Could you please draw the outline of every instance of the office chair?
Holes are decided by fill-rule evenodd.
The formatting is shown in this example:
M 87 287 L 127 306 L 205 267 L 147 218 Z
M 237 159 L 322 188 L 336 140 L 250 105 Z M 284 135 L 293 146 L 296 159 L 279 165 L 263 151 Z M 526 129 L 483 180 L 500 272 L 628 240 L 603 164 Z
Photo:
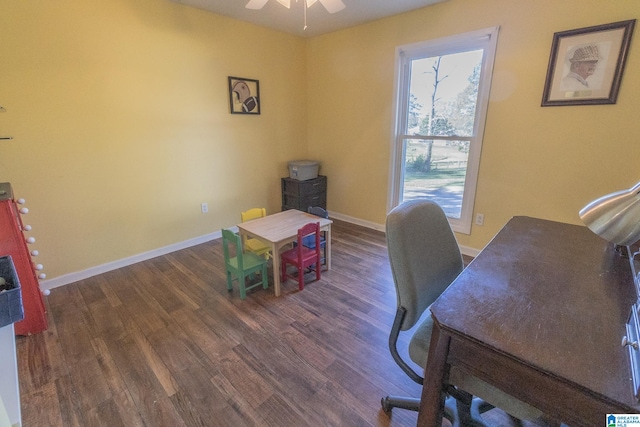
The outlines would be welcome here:
M 270 249 L 269 245 L 265 244 L 261 240 L 254 238 L 247 238 L 245 237 L 243 242 L 245 250 L 249 251 L 257 255 L 262 256 L 268 259 L 270 253 Z M 254 219 L 260 218 L 266 216 L 266 208 L 253 208 L 248 210 L 241 213 L 241 222 L 245 222 Z
M 389 339 L 389 346 L 392 357 L 405 373 L 418 384 L 423 384 L 423 376 L 417 373 L 399 354 L 397 344 L 400 332 L 410 330 L 423 317 L 425 318 L 412 335 L 408 348 L 409 358 L 420 367 L 426 367 L 433 321 L 428 308 L 453 281 L 463 269 L 463 261 L 457 242 L 442 208 L 435 203 L 424 200 L 412 200 L 404 203 L 395 208 L 388 214 L 386 222 L 386 236 L 390 263 L 397 294 L 397 309 Z M 454 385 L 448 388 L 444 416 L 455 426 L 485 426 L 480 414 L 497 406 L 512 416 L 521 419 L 537 418 L 541 412 L 477 378 L 464 373 L 457 369 L 451 369 L 449 382 Z M 418 411 L 420 399 L 394 396 L 385 396 L 381 402 L 384 411 L 389 413 L 394 407 Z M 483 400 L 471 396 L 481 396 Z
M 298 278 L 299 290 L 304 290 L 304 270 L 311 267 L 316 273 L 316 280 L 320 280 L 321 276 L 320 253 L 320 224 L 318 222 L 306 224 L 297 231 L 297 245 L 281 254 L 281 262 L 282 284 L 286 281 L 288 276 L 287 271 L 287 265 L 294 265 L 298 270 Z M 303 245 L 303 241 L 306 236 L 312 236 L 315 242 L 313 250 Z
M 246 299 L 246 291 L 262 285 L 264 289 L 268 289 L 267 261 L 264 257 L 256 255 L 250 252 L 243 253 L 241 239 L 239 235 L 230 230 L 222 229 L 223 245 L 228 292 L 233 291 L 232 282 L 237 279 L 239 286 L 241 299 Z M 246 277 L 255 277 L 255 273 L 260 273 L 260 281 L 246 287 Z M 231 255 L 231 246 L 235 246 L 235 257 Z
M 309 206 L 307 212 L 311 214 L 325 219 L 329 217 L 328 212 L 321 207 L 315 206 Z M 326 237 L 324 232 L 321 232 L 320 241 L 320 245 L 322 252 L 321 265 L 326 265 Z M 311 249 L 315 249 L 315 240 L 313 236 L 308 236 L 303 239 L 303 245 Z

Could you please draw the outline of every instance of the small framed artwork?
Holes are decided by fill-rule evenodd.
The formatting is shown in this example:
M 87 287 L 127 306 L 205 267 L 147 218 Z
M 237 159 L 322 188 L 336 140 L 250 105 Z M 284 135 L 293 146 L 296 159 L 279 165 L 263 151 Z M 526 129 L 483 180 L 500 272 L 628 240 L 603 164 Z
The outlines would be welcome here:
M 228 76 L 229 88 L 229 92 L 230 110 L 231 114 L 260 114 L 259 80 Z
M 612 104 L 616 103 L 631 38 L 636 20 L 628 20 L 619 22 L 554 33 L 542 102 L 541 106 Z

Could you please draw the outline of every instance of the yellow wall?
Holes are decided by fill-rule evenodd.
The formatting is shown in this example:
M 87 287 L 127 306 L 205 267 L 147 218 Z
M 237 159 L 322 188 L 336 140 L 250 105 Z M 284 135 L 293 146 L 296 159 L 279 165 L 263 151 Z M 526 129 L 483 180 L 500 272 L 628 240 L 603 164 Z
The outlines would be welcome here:
M 0 143 L 0 182 L 11 182 L 17 197 L 24 197 L 31 212 L 23 220 L 34 226 L 32 234 L 49 278 L 84 270 L 204 235 L 237 224 L 241 210 L 261 205 L 271 212 L 280 211 L 280 177 L 287 173 L 286 161 L 306 156 L 305 76 L 304 40 L 163 0 L 32 0 L 2 2 L 0 17 L 0 103 L 7 111 L 0 114 L 0 135 L 11 135 L 16 139 Z M 259 79 L 263 114 L 250 116 L 229 114 L 227 76 Z M 209 214 L 200 213 L 201 202 L 209 203 Z
M 636 28 L 617 105 L 540 107 L 552 39 L 555 32 L 625 20 L 640 18 L 640 2 L 633 0 L 606 2 L 599 0 L 560 1 L 554 0 L 519 1 L 507 0 L 452 0 L 424 9 L 312 39 L 307 49 L 310 157 L 321 160 L 324 174 L 330 178 L 328 200 L 330 210 L 343 213 L 375 224 L 384 224 L 386 212 L 391 131 L 395 47 L 402 45 L 500 25 L 500 31 L 474 211 L 485 214 L 485 226 L 473 226 L 471 235 L 457 235 L 461 245 L 481 249 L 508 219 L 515 215 L 526 215 L 572 223 L 580 223 L 577 213 L 586 203 L 603 194 L 630 187 L 640 180 L 640 117 L 640 28 Z
M 305 40 L 163 0 L 2 1 L 0 53 L 0 105 L 8 110 L 0 115 L 0 135 L 14 135 L 15 140 L 0 143 L 0 181 L 11 181 L 17 196 L 27 198 L 34 237 L 49 279 L 70 274 L 213 233 L 238 222 L 240 210 L 263 205 L 272 213 L 280 208 L 280 177 L 286 175 L 286 161 L 308 157 L 322 161 L 322 173 L 329 176 L 328 208 L 337 214 L 375 224 L 383 224 L 386 214 L 395 46 L 501 25 L 480 173 L 475 211 L 485 213 L 485 225 L 458 237 L 461 244 L 480 249 L 512 215 L 529 215 L 579 224 L 577 211 L 592 198 L 639 182 L 640 150 L 635 136 L 640 134 L 640 44 L 634 36 L 617 105 L 540 108 L 553 32 L 636 18 L 640 15 L 638 0 L 535 0 L 453 0 L 358 27 Z M 229 74 L 261 80 L 262 114 L 258 116 L 231 115 L 228 111 L 227 78 Z M 200 214 L 201 202 L 209 203 L 209 214 Z

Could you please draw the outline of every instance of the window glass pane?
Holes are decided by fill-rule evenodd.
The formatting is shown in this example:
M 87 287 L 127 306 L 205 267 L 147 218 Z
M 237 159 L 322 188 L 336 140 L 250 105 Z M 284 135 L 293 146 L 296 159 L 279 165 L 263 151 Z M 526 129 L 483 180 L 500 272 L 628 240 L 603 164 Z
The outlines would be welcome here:
M 489 92 L 499 27 L 492 27 L 471 32 L 397 47 L 396 54 L 397 95 L 394 99 L 395 124 L 390 172 L 389 210 L 404 201 L 419 198 L 427 198 L 441 205 L 444 209 L 454 232 L 469 234 L 471 230 L 484 130 L 489 99 Z
M 450 218 L 460 218 L 461 214 L 464 188 L 468 161 L 469 141 L 430 140 L 416 139 L 405 139 L 406 157 L 402 201 L 422 198 L 426 198 L 439 204 Z M 431 157 L 431 163 L 428 167 L 426 160 Z
M 483 50 L 475 50 L 438 56 L 415 59 L 410 62 L 410 75 L 407 123 L 408 135 L 465 136 L 473 136 L 474 122 Z

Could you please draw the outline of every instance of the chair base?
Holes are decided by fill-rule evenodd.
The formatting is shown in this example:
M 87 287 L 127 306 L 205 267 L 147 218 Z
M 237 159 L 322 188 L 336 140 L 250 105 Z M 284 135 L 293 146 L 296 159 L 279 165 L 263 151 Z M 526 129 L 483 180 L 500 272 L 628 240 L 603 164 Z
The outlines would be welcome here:
M 299 267 L 282 257 L 281 279 L 281 283 L 286 283 L 289 278 L 293 279 L 298 281 L 298 286 L 300 291 L 304 289 L 305 283 L 305 274 L 315 272 L 315 281 L 319 281 L 321 278 L 321 269 L 316 267 L 318 264 L 314 264 L 305 266 L 304 265 Z M 297 270 L 297 274 L 289 273 L 287 267 L 289 265 L 295 266 Z
M 248 291 L 261 286 L 264 289 L 268 289 L 268 277 L 266 271 L 266 265 L 263 271 L 257 272 L 260 276 L 260 280 L 255 279 L 256 272 L 245 275 L 236 275 L 235 272 L 227 271 L 227 288 L 230 294 L 233 290 L 233 281 L 237 281 L 239 289 L 240 297 L 243 301 L 245 299 Z M 251 282 L 248 286 L 246 282 L 247 277 Z
M 397 408 L 410 410 L 418 412 L 420 404 L 420 400 L 415 398 L 404 397 L 394 396 L 386 396 L 381 399 L 381 404 L 382 408 L 386 413 L 390 413 L 393 408 Z
M 443 416 L 451 423 L 453 427 L 490 427 L 482 421 L 481 414 L 482 413 L 494 407 L 479 399 L 475 398 L 470 406 L 449 396 L 445 401 L 444 413 Z M 381 399 L 381 405 L 385 413 L 390 414 L 393 408 L 397 408 L 415 411 L 418 412 L 420 405 L 420 399 L 407 397 L 393 396 L 387 396 Z

